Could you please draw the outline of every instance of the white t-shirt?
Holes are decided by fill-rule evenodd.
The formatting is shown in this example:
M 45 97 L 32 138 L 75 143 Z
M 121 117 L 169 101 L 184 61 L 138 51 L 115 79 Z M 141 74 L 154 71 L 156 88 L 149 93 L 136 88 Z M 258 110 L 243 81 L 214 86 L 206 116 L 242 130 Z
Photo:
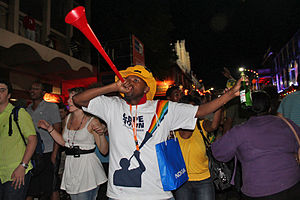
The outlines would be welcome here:
M 131 122 L 133 117 L 137 116 L 136 124 L 137 130 L 137 138 L 140 145 L 144 137 L 146 132 L 149 128 L 152 119 L 155 114 L 157 101 L 148 101 L 144 104 L 138 105 L 137 110 L 135 105 L 132 106 L 132 113 L 131 115 L 129 103 L 118 97 L 112 97 L 100 96 L 91 100 L 87 108 L 82 109 L 101 118 L 106 121 L 108 127 L 110 148 L 109 156 L 109 180 L 107 192 L 107 196 L 113 199 L 128 199 L 132 200 L 137 199 L 150 200 L 167 199 L 172 197 L 172 193 L 163 190 L 161 182 L 158 164 L 156 154 L 155 145 L 166 140 L 169 134 L 170 130 L 175 130 L 180 128 L 187 129 L 194 129 L 197 121 L 195 117 L 198 107 L 187 104 L 182 104 L 169 102 L 168 111 L 164 118 L 153 135 L 140 150 L 140 163 L 133 154 L 136 148 Z

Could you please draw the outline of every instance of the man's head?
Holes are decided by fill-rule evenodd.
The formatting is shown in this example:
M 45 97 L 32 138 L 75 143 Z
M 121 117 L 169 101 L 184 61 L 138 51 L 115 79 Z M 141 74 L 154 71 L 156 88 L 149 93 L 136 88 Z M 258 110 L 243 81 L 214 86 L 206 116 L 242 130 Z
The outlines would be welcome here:
M 46 92 L 46 87 L 44 83 L 43 83 L 38 80 L 34 82 L 33 83 L 29 91 L 30 97 L 33 100 L 42 100 Z
M 166 98 L 171 101 L 176 102 L 178 102 L 182 96 L 183 95 L 181 90 L 180 90 L 179 86 L 173 86 L 169 88 L 168 89 L 166 92 Z
M 11 96 L 12 91 L 12 87 L 10 82 L 5 80 L 0 80 L 0 105 L 3 105 L 8 104 L 9 100 Z
M 61 102 L 57 104 L 59 108 L 60 115 L 62 120 L 64 120 L 68 113 L 68 109 L 67 109 L 66 105 Z
M 120 71 L 121 76 L 125 79 L 129 81 L 133 89 L 128 93 L 125 94 L 125 98 L 130 99 L 134 99 L 143 97 L 146 93 L 147 100 L 152 100 L 154 97 L 156 90 L 156 82 L 150 70 L 145 67 L 140 65 L 135 65 L 137 66 L 129 67 L 125 70 Z M 116 75 L 115 79 L 117 82 L 119 80 L 117 76 Z

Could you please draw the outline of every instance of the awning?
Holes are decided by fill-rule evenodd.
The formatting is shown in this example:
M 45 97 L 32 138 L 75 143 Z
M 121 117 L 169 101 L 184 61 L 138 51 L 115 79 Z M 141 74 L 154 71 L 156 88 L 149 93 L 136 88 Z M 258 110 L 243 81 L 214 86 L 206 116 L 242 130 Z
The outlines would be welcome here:
M 0 67 L 6 68 L 20 72 L 32 73 L 34 75 L 51 77 L 52 80 L 69 80 L 88 77 L 95 76 L 95 71 L 92 65 L 89 64 L 65 54 L 53 49 L 47 47 L 36 42 L 32 41 L 13 33 L 6 30 L 0 28 Z

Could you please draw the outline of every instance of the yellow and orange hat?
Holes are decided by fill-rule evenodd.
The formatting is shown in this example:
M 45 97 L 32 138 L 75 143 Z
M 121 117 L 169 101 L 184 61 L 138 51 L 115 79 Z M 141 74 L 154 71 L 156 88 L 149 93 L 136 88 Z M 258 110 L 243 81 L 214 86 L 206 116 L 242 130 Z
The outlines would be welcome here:
M 154 96 L 156 92 L 156 82 L 150 70 L 144 66 L 140 65 L 136 65 L 132 67 L 129 67 L 125 70 L 120 71 L 121 76 L 124 78 L 129 77 L 127 76 L 133 75 L 137 76 L 145 81 L 147 85 L 150 89 L 146 94 L 147 100 L 153 100 Z M 118 81 L 119 79 L 116 75 L 115 77 L 115 81 Z M 121 94 L 122 96 L 125 94 Z

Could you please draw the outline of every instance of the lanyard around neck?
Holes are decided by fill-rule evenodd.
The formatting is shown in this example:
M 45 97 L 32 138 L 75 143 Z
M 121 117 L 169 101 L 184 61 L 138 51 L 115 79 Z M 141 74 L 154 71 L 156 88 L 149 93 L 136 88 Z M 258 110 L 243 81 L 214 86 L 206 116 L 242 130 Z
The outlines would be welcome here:
M 130 105 L 130 112 L 132 119 L 132 126 L 134 138 L 135 144 L 136 146 L 136 150 L 139 151 L 139 147 L 137 137 L 137 131 L 136 127 L 137 121 L 137 104 L 136 106 L 136 110 L 134 119 L 132 116 L 132 105 Z

